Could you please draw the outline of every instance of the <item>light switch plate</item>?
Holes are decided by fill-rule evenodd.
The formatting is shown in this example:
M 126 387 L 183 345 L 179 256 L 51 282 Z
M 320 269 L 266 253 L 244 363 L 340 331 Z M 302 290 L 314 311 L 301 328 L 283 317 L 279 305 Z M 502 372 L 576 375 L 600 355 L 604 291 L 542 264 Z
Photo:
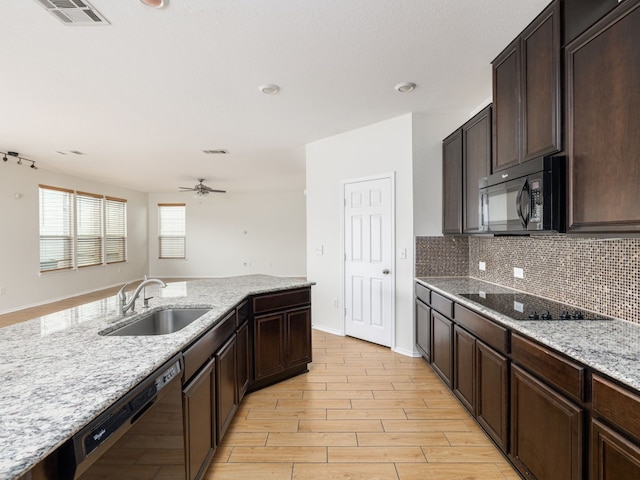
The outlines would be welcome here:
M 524 271 L 523 269 L 518 267 L 514 267 L 513 272 L 514 278 L 524 278 Z
M 479 270 L 482 271 L 486 271 L 486 263 L 484 261 L 480 261 L 478 265 Z

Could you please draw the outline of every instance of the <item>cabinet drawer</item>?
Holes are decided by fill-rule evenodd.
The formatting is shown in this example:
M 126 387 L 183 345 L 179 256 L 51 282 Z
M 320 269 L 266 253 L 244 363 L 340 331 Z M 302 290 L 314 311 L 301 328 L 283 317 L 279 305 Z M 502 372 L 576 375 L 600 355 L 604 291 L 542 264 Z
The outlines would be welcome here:
M 235 310 L 228 314 L 212 328 L 186 350 L 184 352 L 184 378 L 183 382 L 186 383 L 215 352 L 235 331 L 236 327 L 236 314 Z
M 566 359 L 546 348 L 514 333 L 511 339 L 512 360 L 534 372 L 554 385 L 571 397 L 581 402 L 585 402 L 585 368 Z
M 435 292 L 431 292 L 431 306 L 438 311 L 449 318 L 453 318 L 453 302 L 445 297 Z
M 418 283 L 416 283 L 416 297 L 422 301 L 424 303 L 428 305 L 431 305 L 431 290 L 430 290 L 426 287 Z
M 455 304 L 454 309 L 454 317 L 457 323 L 463 326 L 477 337 L 498 351 L 504 353 L 508 352 L 509 333 L 507 329 L 476 313 L 460 305 Z
M 633 436 L 640 439 L 640 396 L 625 389 L 599 376 L 594 374 L 592 380 L 592 404 L 593 410 L 597 415 L 605 418 Z
M 289 308 L 307 305 L 311 303 L 310 289 L 308 288 L 297 290 L 258 296 L 253 298 L 253 313 L 258 314 L 270 311 L 287 309 Z

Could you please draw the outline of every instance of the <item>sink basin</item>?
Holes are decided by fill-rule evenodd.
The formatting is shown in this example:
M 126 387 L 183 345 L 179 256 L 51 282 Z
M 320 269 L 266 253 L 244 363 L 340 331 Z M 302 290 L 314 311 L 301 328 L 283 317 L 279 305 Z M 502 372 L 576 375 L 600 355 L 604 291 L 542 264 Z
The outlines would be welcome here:
M 156 311 L 142 317 L 134 322 L 108 333 L 103 334 L 110 336 L 141 336 L 162 335 L 177 332 L 210 311 L 210 309 L 204 308 L 170 308 Z

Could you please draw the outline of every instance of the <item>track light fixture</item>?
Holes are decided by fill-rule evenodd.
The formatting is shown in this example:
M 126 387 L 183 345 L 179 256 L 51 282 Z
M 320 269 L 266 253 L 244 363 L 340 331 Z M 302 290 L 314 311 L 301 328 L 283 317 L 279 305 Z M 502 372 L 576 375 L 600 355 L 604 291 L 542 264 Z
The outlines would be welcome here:
M 31 163 L 30 168 L 37 170 L 38 168 L 35 164 L 36 162 L 32 160 L 22 157 L 16 152 L 9 151 L 7 152 L 0 152 L 3 156 L 3 161 L 7 163 L 8 159 L 7 155 L 11 157 L 13 157 L 17 159 L 17 163 L 18 165 L 22 165 L 24 160 L 24 162 L 29 162 Z

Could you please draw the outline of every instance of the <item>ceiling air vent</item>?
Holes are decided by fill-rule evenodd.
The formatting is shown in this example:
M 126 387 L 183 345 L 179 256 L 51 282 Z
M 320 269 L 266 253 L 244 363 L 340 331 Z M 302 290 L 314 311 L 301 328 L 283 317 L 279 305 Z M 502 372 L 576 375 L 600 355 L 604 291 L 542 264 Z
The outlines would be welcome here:
M 228 154 L 229 152 L 228 150 L 224 149 L 212 149 L 208 150 L 203 150 L 203 153 L 208 154 Z
M 107 25 L 110 23 L 100 13 L 85 0 L 35 0 L 63 23 L 67 25 L 92 25 Z

